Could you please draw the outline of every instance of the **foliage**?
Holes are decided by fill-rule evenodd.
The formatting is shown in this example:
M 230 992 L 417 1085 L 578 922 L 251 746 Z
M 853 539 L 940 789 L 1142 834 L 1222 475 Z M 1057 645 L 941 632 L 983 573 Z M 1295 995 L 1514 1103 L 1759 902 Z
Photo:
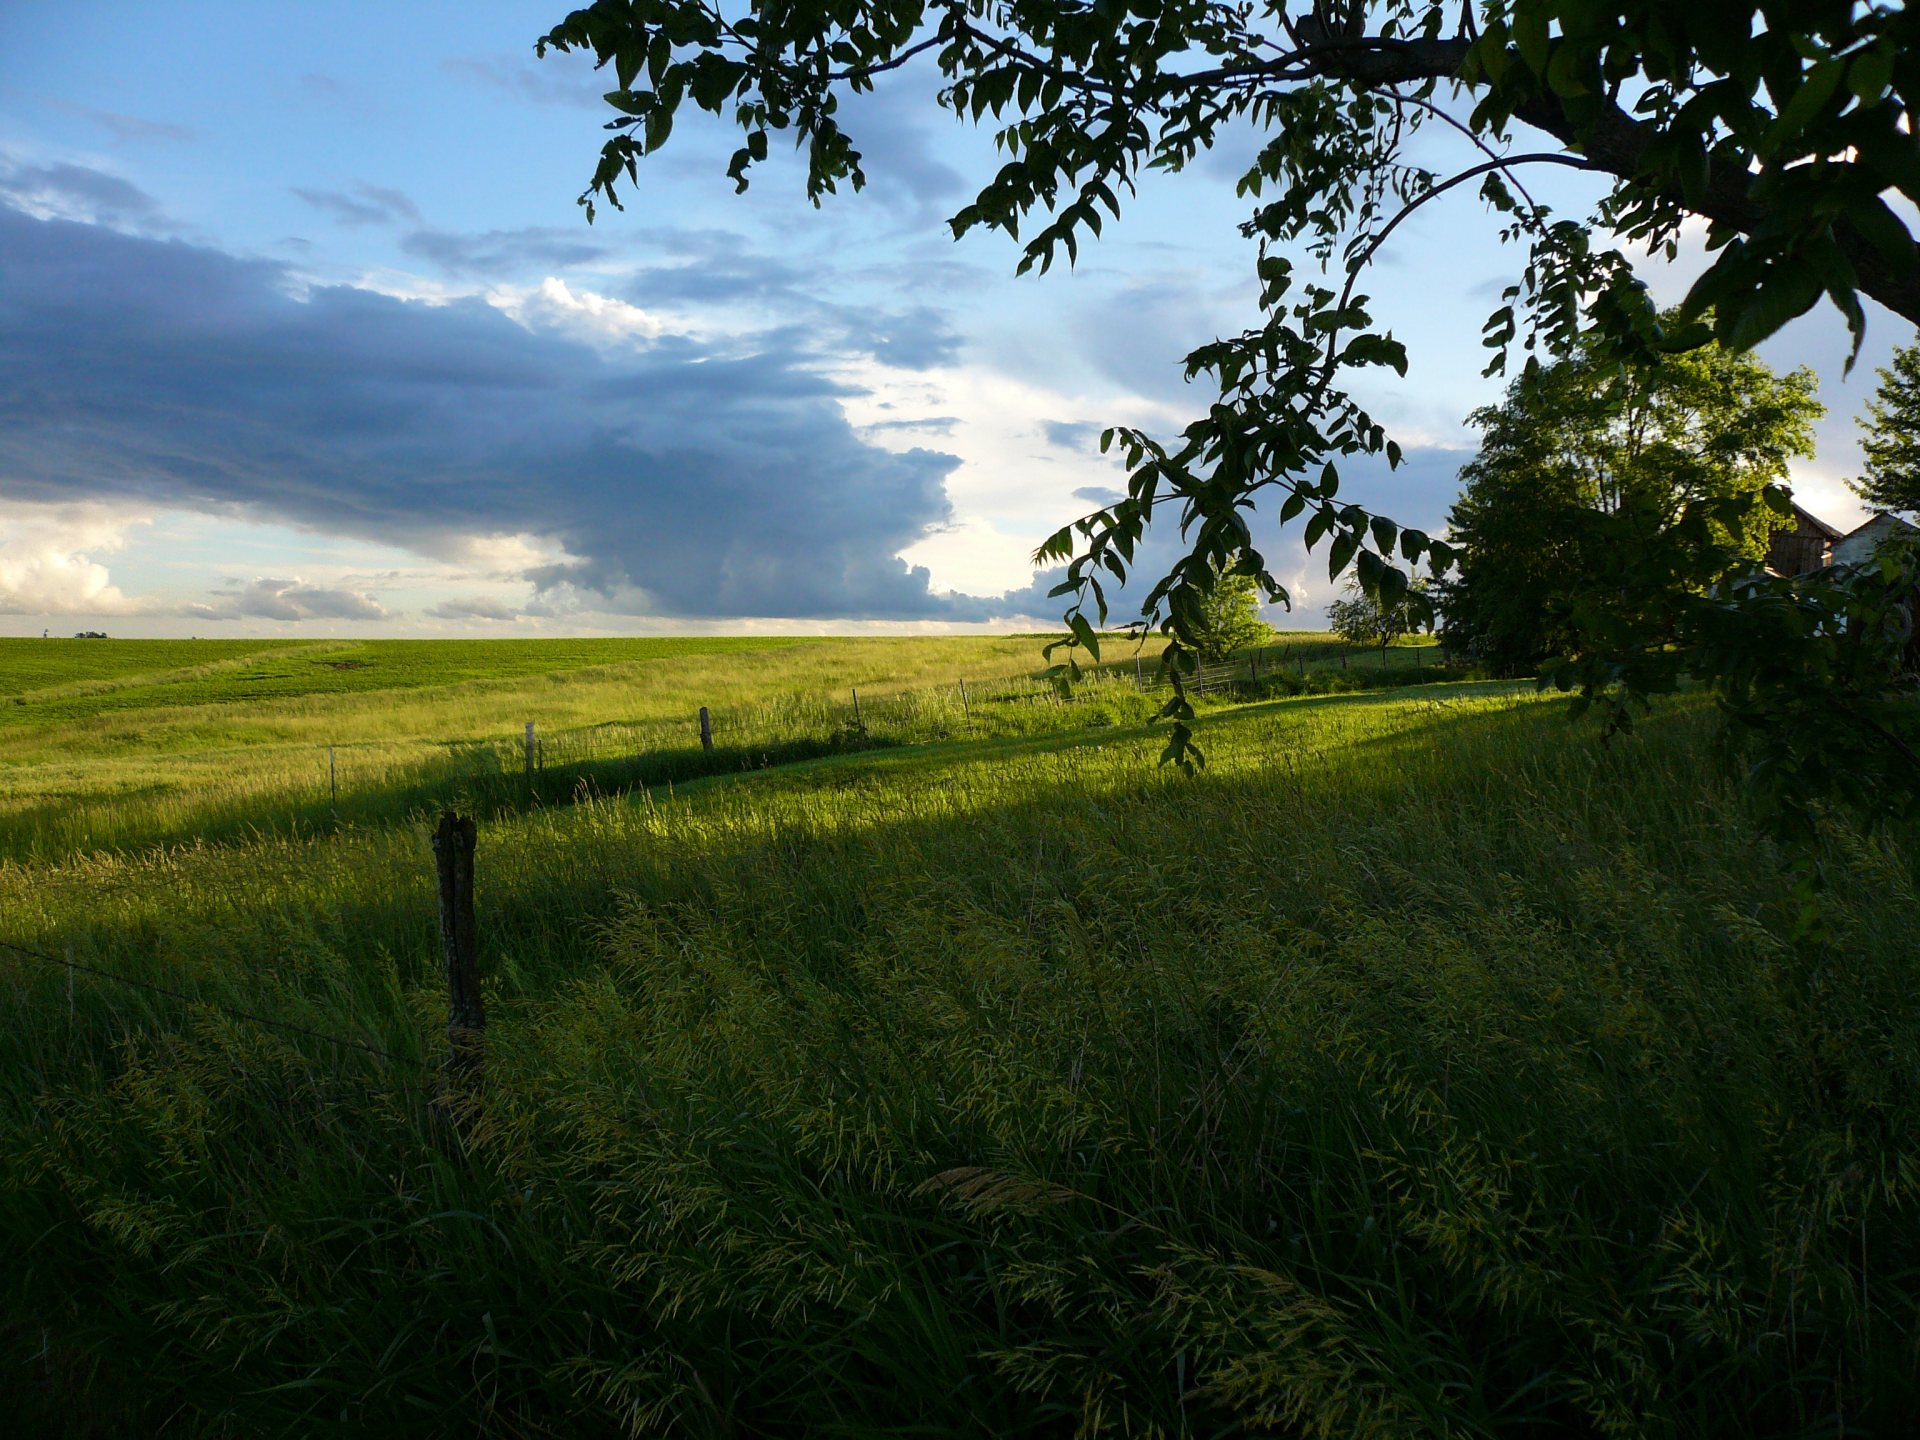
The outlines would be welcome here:
M 0 1239 L 0 1362 L 18 1432 L 215 1435 L 1322 1434 L 1896 1435 L 1915 1412 L 1920 1213 L 1920 992 L 1912 983 L 1912 842 L 1821 826 L 1833 934 L 1796 940 L 1779 857 L 1736 788 L 1711 778 L 1698 717 L 1666 705 L 1633 748 L 1584 745 L 1535 697 L 1486 686 L 1268 705 L 1211 723 L 1207 776 L 1169 786 L 1144 732 L 847 758 L 642 804 L 585 802 L 485 826 L 478 860 L 489 1021 L 487 1101 L 462 1142 L 432 1115 L 431 1078 L 219 1012 L 0 955 Z M 432 874 L 417 825 L 0 868 L 0 938 L 425 1061 L 445 1045 Z
M 1342 598 L 1331 603 L 1326 612 L 1328 624 L 1353 645 L 1388 647 L 1395 639 L 1431 625 L 1432 613 L 1429 583 L 1424 578 L 1414 581 L 1407 596 L 1397 606 L 1387 607 L 1375 596 L 1369 595 L 1356 579 L 1349 581 Z
M 1254 577 L 1248 574 L 1230 571 L 1215 576 L 1212 586 L 1199 600 L 1192 638 L 1193 647 L 1202 661 L 1215 662 L 1227 659 L 1238 650 L 1264 642 L 1274 632 L 1259 614 L 1259 591 Z
M 1862 440 L 1867 469 L 1853 486 L 1872 506 L 1885 511 L 1920 511 L 1920 346 L 1907 346 L 1896 350 L 1891 367 L 1880 369 L 1875 398 L 1868 403 L 1868 423 Z
M 1697 552 L 1676 583 L 1701 592 L 1744 561 L 1761 561 L 1784 512 L 1788 459 L 1813 454 L 1812 421 L 1822 413 L 1810 370 L 1777 376 L 1757 358 L 1715 345 L 1620 366 L 1589 341 L 1571 356 L 1510 384 L 1505 400 L 1470 417 L 1483 433 L 1479 454 L 1461 471 L 1465 490 L 1449 516 L 1449 537 L 1460 551 L 1457 572 L 1444 587 L 1448 645 L 1507 673 L 1529 673 L 1548 656 L 1591 651 L 1596 638 L 1584 617 L 1617 599 L 1592 582 L 1616 565 L 1603 551 L 1683 544 L 1680 522 L 1690 512 L 1703 517 Z M 1662 597 L 1635 594 L 1628 603 L 1645 608 Z
M 1619 360 L 1692 347 L 1709 335 L 1746 349 L 1827 297 L 1847 318 L 1857 345 L 1866 325 L 1861 294 L 1920 321 L 1920 262 L 1898 204 L 1920 200 L 1920 163 L 1905 119 L 1920 87 L 1920 16 L 1899 5 L 1764 0 L 1753 6 L 1613 6 L 1597 0 L 1517 0 L 1176 6 L 807 1 L 724 8 L 710 0 L 596 0 L 551 29 L 538 48 L 586 49 L 612 70 L 615 119 L 582 203 L 613 202 L 690 104 L 742 129 L 728 172 L 742 188 L 778 133 L 805 150 L 810 197 L 865 183 L 859 149 L 839 123 L 840 99 L 923 56 L 938 69 L 942 104 L 995 130 L 1006 163 L 951 220 L 957 235 L 982 226 L 1024 241 L 1020 269 L 1044 269 L 1102 230 L 1145 170 L 1180 171 L 1233 127 L 1252 126 L 1262 146 L 1241 178 L 1261 297 L 1256 323 L 1187 356 L 1188 378 L 1210 378 L 1219 400 L 1169 443 L 1132 428 L 1105 434 L 1130 468 L 1127 497 L 1049 537 L 1036 558 L 1066 564 L 1072 641 L 1096 652 L 1107 609 L 1103 575 L 1125 577 L 1155 511 L 1175 509 L 1190 551 L 1146 595 L 1142 624 L 1163 631 L 1174 659 L 1188 647 L 1209 576 L 1244 555 L 1271 599 L 1281 598 L 1245 513 L 1263 493 L 1327 555 L 1334 579 L 1350 566 L 1391 606 L 1408 587 L 1407 565 L 1447 566 L 1451 549 L 1341 496 L 1339 468 L 1351 457 L 1400 451 L 1341 381 L 1366 366 L 1407 369 L 1403 346 L 1373 318 L 1359 281 L 1401 221 L 1426 203 L 1476 181 L 1505 237 L 1528 245 L 1524 267 L 1485 327 L 1495 372 L 1517 342 L 1529 356 L 1566 354 L 1585 329 Z M 1704 217 L 1712 262 L 1690 290 L 1678 327 L 1663 323 L 1621 251 L 1594 240 L 1597 232 L 1673 256 L 1685 216 Z M 1590 223 L 1553 215 L 1527 191 L 1523 172 L 1543 164 L 1593 171 L 1613 185 Z M 1169 758 L 1187 755 L 1186 707 L 1176 691 Z M 1432 169 L 1416 139 L 1460 148 L 1451 169 Z M 1541 149 L 1512 144 L 1514 129 L 1539 137 Z M 1323 283 L 1302 273 L 1303 261 L 1333 272 Z

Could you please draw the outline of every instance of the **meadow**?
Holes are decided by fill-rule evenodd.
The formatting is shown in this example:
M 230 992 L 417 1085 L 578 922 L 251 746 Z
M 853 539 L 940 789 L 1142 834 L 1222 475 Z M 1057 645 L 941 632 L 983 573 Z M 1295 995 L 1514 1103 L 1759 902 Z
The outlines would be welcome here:
M 432 804 L 456 803 L 488 812 L 568 798 L 583 784 L 599 793 L 672 783 L 878 745 L 1051 731 L 1147 720 L 1162 703 L 1137 688 L 1154 677 L 1158 652 L 1118 642 L 1078 686 L 1048 682 L 1037 636 L 997 639 L 809 640 L 781 637 L 695 637 L 543 641 L 183 642 L 0 639 L 0 855 L 28 861 L 84 851 L 393 821 Z M 1267 648 L 1269 686 L 1370 685 L 1432 645 L 1346 656 L 1331 636 L 1292 633 Z M 701 750 L 695 716 L 710 709 L 715 752 Z M 535 775 L 526 776 L 526 723 L 536 725 Z
M 0 1335 L 20 1420 L 43 1433 L 649 1435 L 1898 1435 L 1920 1411 L 1920 1049 L 1914 838 L 1821 824 L 1818 923 L 1806 923 L 1788 855 L 1711 762 L 1711 715 L 1682 698 L 1609 746 L 1524 685 L 1454 682 L 1349 694 L 1221 694 L 1202 716 L 1203 773 L 1171 772 L 1123 674 L 1091 678 L 1076 699 L 1037 679 L 1033 641 L 820 641 L 362 693 L 150 707 L 146 731 L 183 756 L 223 724 L 269 755 L 357 717 L 397 745 L 499 708 L 573 726 L 686 720 L 687 701 L 813 717 L 819 754 L 680 782 L 499 797 L 480 829 L 478 900 L 488 1016 L 485 1088 L 445 1104 L 435 1069 L 446 1042 L 427 807 L 325 827 L 262 823 L 219 839 L 61 843 L 0 863 L 0 940 L 176 992 L 142 991 L 0 952 L 0 1234 L 8 1239 Z M 841 685 L 914 698 L 968 675 L 1019 679 L 1032 698 L 987 701 L 972 728 L 902 727 L 887 745 L 833 745 Z M 72 777 L 106 815 L 140 755 L 131 728 Z M 8 775 L 47 766 L 82 734 L 59 719 L 6 732 Z M 135 706 L 88 723 L 134 726 Z

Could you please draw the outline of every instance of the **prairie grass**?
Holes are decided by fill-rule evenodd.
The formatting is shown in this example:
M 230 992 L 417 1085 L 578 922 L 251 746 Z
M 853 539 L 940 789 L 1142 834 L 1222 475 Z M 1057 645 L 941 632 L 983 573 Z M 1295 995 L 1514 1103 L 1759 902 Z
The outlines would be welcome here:
M 1799 936 L 1781 855 L 1705 765 L 1703 717 L 1678 705 L 1606 749 L 1534 697 L 1490 685 L 1266 702 L 1206 720 L 1207 771 L 1188 781 L 1155 765 L 1161 737 L 1138 727 L 941 742 L 499 817 L 482 832 L 479 897 L 490 1016 L 488 1085 L 458 1125 L 432 1121 L 427 1074 L 176 1002 L 0 958 L 0 1233 L 10 1238 L 0 1325 L 24 1423 L 56 1432 L 616 1434 L 1709 1435 L 1900 1434 L 1920 1407 L 1919 1043 L 1912 838 L 1823 834 L 1824 929 Z M 0 937 L 432 1062 L 440 1048 L 431 869 L 419 825 L 0 865 Z
M 1119 646 L 1069 687 L 1044 680 L 1039 636 L 1001 638 L 841 640 L 727 639 L 307 642 L 232 653 L 232 642 L 0 641 L 0 660 L 35 656 L 48 647 L 68 653 L 66 681 L 26 691 L 0 710 L 0 855 L 39 861 L 87 851 L 390 822 L 431 806 L 457 802 L 488 814 L 569 799 L 581 789 L 610 794 L 872 746 L 1096 728 L 1147 720 L 1163 701 L 1130 690 L 1139 677 L 1151 680 L 1158 657 Z M 1315 689 L 1439 677 L 1438 670 L 1381 669 L 1379 651 L 1343 665 L 1338 644 L 1324 635 L 1284 634 L 1267 651 L 1266 689 Z M 709 706 L 718 753 L 702 752 L 694 717 Z M 536 775 L 526 779 L 524 725 L 536 724 Z M 127 657 L 153 645 L 154 668 L 137 672 Z M 214 658 L 180 666 L 216 643 Z

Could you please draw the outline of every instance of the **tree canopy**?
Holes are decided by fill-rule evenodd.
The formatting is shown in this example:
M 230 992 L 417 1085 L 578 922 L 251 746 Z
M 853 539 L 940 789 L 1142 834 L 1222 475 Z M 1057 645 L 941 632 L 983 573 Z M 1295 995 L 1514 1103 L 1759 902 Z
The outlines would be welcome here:
M 1400 449 L 1344 383 L 1367 366 L 1407 370 L 1405 349 L 1373 315 L 1360 281 L 1406 217 L 1459 187 L 1474 186 L 1519 252 L 1514 279 L 1485 325 L 1493 374 L 1517 345 L 1528 360 L 1567 354 L 1585 334 L 1611 362 L 1638 362 L 1715 338 L 1743 350 L 1826 299 L 1843 312 L 1859 346 L 1868 296 L 1909 321 L 1920 321 L 1920 260 L 1903 209 L 1920 199 L 1920 154 L 1908 118 L 1920 81 L 1920 20 L 1903 6 L 1819 0 L 1669 5 L 1637 0 L 1483 0 L 1483 4 L 1340 0 L 786 0 L 724 8 L 715 0 L 597 0 L 555 25 L 538 48 L 585 49 L 612 72 L 610 136 L 581 201 L 614 203 L 691 105 L 741 130 L 728 173 L 743 188 L 777 135 L 804 150 L 811 198 L 866 183 L 857 138 L 840 126 L 841 99 L 917 62 L 938 72 L 938 102 L 993 129 L 1005 161 L 951 221 L 955 234 L 998 229 L 1021 245 L 1019 269 L 1046 269 L 1118 216 L 1144 170 L 1180 171 L 1234 126 L 1251 125 L 1262 143 L 1240 179 L 1261 298 L 1247 328 L 1192 351 L 1186 373 L 1213 385 L 1218 398 L 1176 437 L 1115 428 L 1102 438 L 1129 466 L 1126 496 L 1048 537 L 1035 560 L 1065 565 L 1070 645 L 1096 651 L 1111 580 L 1127 578 L 1150 520 L 1175 511 L 1187 550 L 1145 595 L 1139 625 L 1161 630 L 1176 668 L 1190 664 L 1201 595 L 1241 557 L 1271 600 L 1285 600 L 1248 520 L 1256 499 L 1325 553 L 1334 579 L 1349 569 L 1389 606 L 1407 591 L 1415 565 L 1445 570 L 1452 548 L 1341 493 L 1341 465 Z M 1703 217 L 1711 261 L 1672 320 L 1659 315 L 1621 247 L 1674 255 L 1686 216 Z M 1592 171 L 1610 187 L 1590 217 L 1555 216 L 1531 194 L 1525 177 L 1542 165 Z M 1411 143 L 1422 132 L 1451 137 L 1459 159 L 1449 170 L 1426 164 Z M 1189 756 L 1185 696 L 1175 687 L 1169 757 Z M 1591 671 L 1594 685 L 1630 684 L 1637 668 Z
M 1483 431 L 1482 448 L 1462 472 L 1463 493 L 1449 516 L 1449 535 L 1460 551 L 1456 573 L 1444 587 L 1449 645 L 1507 672 L 1529 671 L 1543 659 L 1588 649 L 1592 606 L 1618 606 L 1618 597 L 1590 581 L 1617 568 L 1604 550 L 1675 543 L 1689 549 L 1683 586 L 1697 591 L 1718 582 L 1742 561 L 1759 562 L 1788 507 L 1784 489 L 1789 459 L 1813 454 L 1812 423 L 1822 412 L 1811 370 L 1776 376 L 1761 360 L 1714 344 L 1625 367 L 1610 364 L 1590 339 L 1572 355 L 1510 385 L 1504 400 L 1469 417 Z M 1697 537 L 1675 530 L 1690 512 L 1704 517 Z
M 1393 606 L 1383 605 L 1376 596 L 1368 594 L 1356 578 L 1350 579 L 1341 598 L 1329 604 L 1326 613 L 1328 625 L 1353 645 L 1379 646 L 1383 651 L 1399 636 L 1414 633 L 1431 622 L 1433 613 L 1425 577 L 1415 580 L 1407 596 Z
M 1260 617 L 1258 586 L 1251 574 L 1231 572 L 1217 577 L 1202 598 L 1192 642 L 1200 659 L 1207 661 L 1225 660 L 1238 650 L 1264 641 L 1271 636 L 1271 627 Z
M 1853 486 L 1871 505 L 1886 511 L 1920 511 L 1920 347 L 1908 346 L 1897 350 L 1889 367 L 1880 370 L 1875 398 L 1869 402 L 1863 448 L 1867 468 Z

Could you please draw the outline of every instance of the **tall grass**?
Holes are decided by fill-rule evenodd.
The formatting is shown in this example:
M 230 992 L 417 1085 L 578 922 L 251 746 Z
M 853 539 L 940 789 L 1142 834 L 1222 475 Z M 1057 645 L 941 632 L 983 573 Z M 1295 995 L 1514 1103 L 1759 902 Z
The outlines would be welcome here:
M 615 643 L 472 642 L 439 661 L 425 642 L 311 642 L 265 654 L 308 664 L 314 655 L 377 653 L 395 689 L 167 703 L 184 680 L 230 679 L 260 654 L 225 656 L 192 667 L 136 674 L 115 670 L 132 641 L 105 654 L 111 676 L 32 693 L 37 697 L 110 691 L 127 709 L 0 729 L 0 855 L 36 862 L 85 851 L 394 821 L 430 806 L 457 803 L 491 813 L 569 800 L 582 791 L 616 793 L 871 747 L 1100 728 L 1143 721 L 1163 703 L 1136 686 L 1153 678 L 1157 659 L 1117 653 L 1067 682 L 1045 679 L 1037 637 L 956 640 L 826 641 L 708 654 L 693 650 L 614 664 L 586 664 Z M 1382 667 L 1379 652 L 1349 670 L 1330 636 L 1290 634 L 1267 649 L 1261 686 L 1228 686 L 1237 695 L 1354 688 L 1446 678 L 1434 665 Z M 462 653 L 511 647 L 516 672 L 502 679 L 427 684 L 424 677 L 465 674 Z M 711 709 L 716 751 L 702 751 L 694 717 L 703 704 Z M 527 720 L 536 723 L 536 775 L 527 782 L 523 737 Z M 531 677 L 524 671 L 544 662 L 557 668 Z
M 1155 766 L 1159 737 L 1128 730 L 853 756 L 654 799 L 595 800 L 503 819 L 484 832 L 479 875 L 490 1012 L 488 1091 L 462 1131 L 433 1124 L 416 1074 L 164 1000 L 8 964 L 1 975 L 0 1224 L 11 1238 L 4 1332 L 28 1421 L 51 1429 L 541 1434 L 1897 1434 L 1920 1408 L 1915 872 L 1909 843 L 1826 832 L 1826 932 L 1796 940 L 1780 862 L 1732 792 L 1703 778 L 1701 725 L 1681 711 L 1604 750 L 1545 705 L 1498 692 L 1288 700 L 1208 722 L 1208 772 L 1187 782 Z M 372 829 L 0 869 L 0 935 L 430 1059 L 438 1048 L 430 873 L 418 831 Z

